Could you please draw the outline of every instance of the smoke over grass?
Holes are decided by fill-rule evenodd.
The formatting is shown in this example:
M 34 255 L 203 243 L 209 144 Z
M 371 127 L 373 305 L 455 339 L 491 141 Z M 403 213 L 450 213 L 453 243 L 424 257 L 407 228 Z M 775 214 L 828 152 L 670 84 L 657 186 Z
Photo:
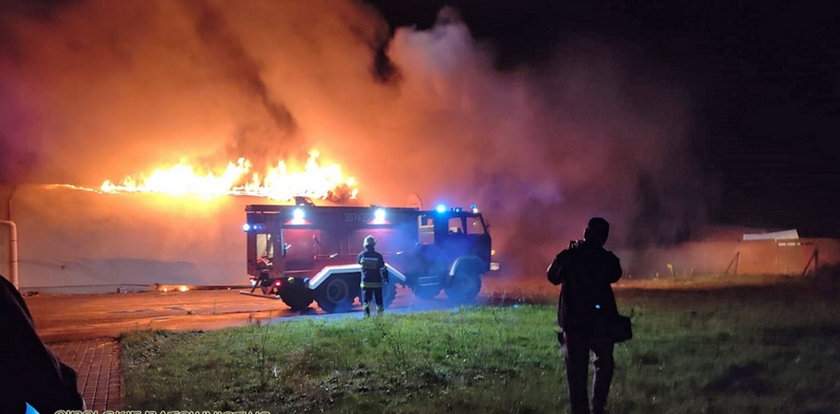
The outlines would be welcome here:
M 442 9 L 435 25 L 427 30 L 390 27 L 372 7 L 360 2 L 327 0 L 241 3 L 209 0 L 160 1 L 77 1 L 49 9 L 49 19 L 7 8 L 0 19 L 6 44 L 0 63 L 0 98 L 9 110 L 0 115 L 0 179 L 9 182 L 65 182 L 89 186 L 175 162 L 184 157 L 213 165 L 244 155 L 259 164 L 276 162 L 276 157 L 299 157 L 312 147 L 359 179 L 362 199 L 370 203 L 404 205 L 409 195 L 416 192 L 428 208 L 438 202 L 466 206 L 476 202 L 489 218 L 497 247 L 516 269 L 540 268 L 569 238 L 579 238 L 588 217 L 601 214 L 613 223 L 613 244 L 678 240 L 702 210 L 684 142 L 691 111 L 679 88 L 636 67 L 634 51 L 584 37 L 557 46 L 548 64 L 500 72 L 494 68 L 492 48 L 476 42 L 454 9 Z

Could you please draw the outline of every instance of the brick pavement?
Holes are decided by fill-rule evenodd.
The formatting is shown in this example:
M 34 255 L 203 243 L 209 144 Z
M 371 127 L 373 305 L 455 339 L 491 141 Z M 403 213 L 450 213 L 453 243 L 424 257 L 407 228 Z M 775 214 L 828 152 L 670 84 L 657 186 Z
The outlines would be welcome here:
M 120 363 L 120 351 L 119 342 L 111 338 L 99 338 L 79 341 L 46 343 L 47 345 L 61 361 L 70 366 L 78 373 L 77 387 L 82 393 L 88 409 L 101 412 L 106 409 L 114 410 L 122 408 L 123 400 L 123 378 Z

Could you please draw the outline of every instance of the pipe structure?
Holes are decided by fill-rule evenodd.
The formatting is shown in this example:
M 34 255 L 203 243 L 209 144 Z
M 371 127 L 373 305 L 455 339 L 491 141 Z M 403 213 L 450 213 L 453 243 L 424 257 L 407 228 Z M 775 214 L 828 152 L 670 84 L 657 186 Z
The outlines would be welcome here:
M 17 229 L 15 223 L 10 220 L 0 220 L 0 224 L 9 226 L 10 232 L 10 255 L 9 259 L 11 270 L 11 281 L 15 288 L 19 289 L 19 275 L 18 260 Z

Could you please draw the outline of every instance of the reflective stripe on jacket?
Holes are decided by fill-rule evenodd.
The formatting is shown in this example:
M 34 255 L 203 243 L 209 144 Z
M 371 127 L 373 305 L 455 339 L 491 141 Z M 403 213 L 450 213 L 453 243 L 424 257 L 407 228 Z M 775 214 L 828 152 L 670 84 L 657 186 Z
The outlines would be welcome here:
M 357 257 L 357 262 L 362 266 L 361 285 L 362 288 L 375 288 L 382 287 L 383 282 L 388 283 L 388 275 L 383 256 L 370 248 L 359 253 Z

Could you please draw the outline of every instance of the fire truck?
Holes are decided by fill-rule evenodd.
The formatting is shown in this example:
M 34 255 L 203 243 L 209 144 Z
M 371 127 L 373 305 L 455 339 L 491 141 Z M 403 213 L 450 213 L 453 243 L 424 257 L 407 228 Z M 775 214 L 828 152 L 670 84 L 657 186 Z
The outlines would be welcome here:
M 443 289 L 450 300 L 460 303 L 473 301 L 481 287 L 481 276 L 491 270 L 491 240 L 487 224 L 474 204 L 470 209 L 438 207 L 432 211 L 400 207 L 316 206 L 307 200 L 291 205 L 246 205 L 246 223 L 242 226 L 247 236 L 247 272 L 250 276 L 251 289 L 241 293 L 281 299 L 294 310 L 306 309 L 314 301 L 327 313 L 348 311 L 360 293 L 360 265 L 355 261 L 365 236 L 372 235 L 377 240 L 376 249 L 383 254 L 391 281 L 382 289 L 386 306 L 392 302 L 396 293 L 396 284 L 409 288 L 420 298 L 436 297 Z

